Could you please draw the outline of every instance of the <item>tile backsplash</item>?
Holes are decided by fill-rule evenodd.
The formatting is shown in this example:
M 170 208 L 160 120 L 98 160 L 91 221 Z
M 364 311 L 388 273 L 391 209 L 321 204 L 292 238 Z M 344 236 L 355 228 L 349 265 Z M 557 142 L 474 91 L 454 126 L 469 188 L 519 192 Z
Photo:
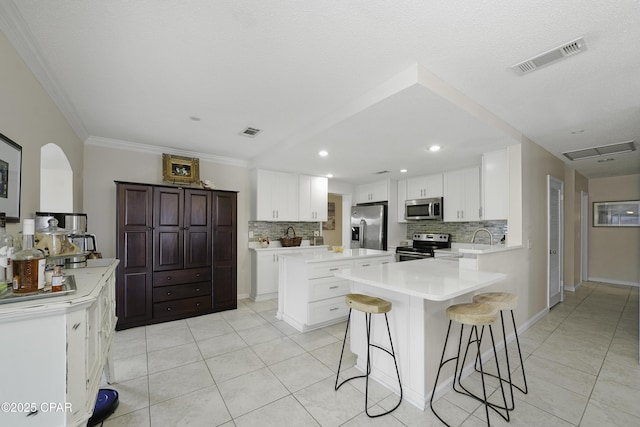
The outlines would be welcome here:
M 303 240 L 312 240 L 315 231 L 320 231 L 321 223 L 317 222 L 277 222 L 255 221 L 248 221 L 248 231 L 253 233 L 253 237 L 248 239 L 249 242 L 258 242 L 260 238 L 266 237 L 270 240 L 276 240 L 285 235 L 287 231 L 288 227 L 293 227 L 297 236 L 303 238 Z M 291 237 L 294 235 L 291 232 Z
M 414 233 L 444 233 L 451 234 L 451 243 L 466 243 L 470 242 L 474 231 L 480 228 L 486 228 L 492 233 L 494 244 L 499 243 L 503 236 L 507 234 L 507 220 L 502 220 L 479 222 L 446 222 L 434 220 L 428 221 L 419 221 L 407 223 L 407 239 L 411 239 Z M 486 244 L 490 243 L 489 236 L 485 233 L 479 233 L 476 237 L 476 243 Z

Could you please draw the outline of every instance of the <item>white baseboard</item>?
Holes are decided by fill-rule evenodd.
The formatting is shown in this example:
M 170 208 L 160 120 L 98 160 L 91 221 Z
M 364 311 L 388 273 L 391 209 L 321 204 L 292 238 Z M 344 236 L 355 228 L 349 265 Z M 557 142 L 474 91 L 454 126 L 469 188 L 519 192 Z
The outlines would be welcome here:
M 607 284 L 621 285 L 637 287 L 640 287 L 640 283 L 638 282 L 622 281 L 613 279 L 596 277 L 590 277 L 589 276 L 588 281 L 595 282 L 599 282 Z
M 576 292 L 576 290 L 580 288 L 582 286 L 582 282 L 580 282 L 573 286 L 566 286 L 565 285 L 564 290 L 572 292 Z
M 238 300 L 247 299 L 249 298 L 249 294 L 247 293 L 243 294 L 238 294 L 237 297 Z

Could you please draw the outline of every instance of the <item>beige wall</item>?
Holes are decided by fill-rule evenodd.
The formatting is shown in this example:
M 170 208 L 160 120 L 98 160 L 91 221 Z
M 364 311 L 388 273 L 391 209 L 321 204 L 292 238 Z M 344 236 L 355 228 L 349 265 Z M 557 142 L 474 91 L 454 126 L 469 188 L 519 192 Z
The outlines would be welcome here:
M 588 260 L 589 280 L 604 281 L 611 283 L 633 285 L 640 286 L 640 227 L 592 227 L 593 202 L 610 201 L 640 200 L 640 174 L 614 177 L 593 179 L 589 180 L 589 224 L 588 245 L 589 249 Z
M 581 276 L 581 223 L 582 219 L 581 208 L 581 191 L 588 192 L 588 180 L 573 169 L 566 168 L 565 173 L 564 213 L 565 217 L 564 240 L 564 264 L 563 279 L 565 288 L 569 289 L 573 289 L 580 284 Z
M 329 194 L 328 201 L 330 203 L 335 203 L 335 230 L 327 230 L 323 229 L 322 234 L 324 237 L 324 244 L 333 246 L 337 246 L 342 245 L 342 195 L 338 194 Z
M 3 34 L 0 31 L 0 105 L 0 132 L 22 146 L 22 174 L 20 219 L 34 218 L 34 213 L 39 210 L 40 190 L 40 148 L 47 143 L 55 143 L 65 152 L 73 171 L 74 211 L 81 211 L 83 204 L 83 145 L 59 110 Z M 15 236 L 22 228 L 17 224 L 9 224 L 7 230 Z
M 156 184 L 162 183 L 162 153 L 158 151 L 137 151 L 125 150 L 97 142 L 90 138 L 85 148 L 85 169 L 92 172 L 87 178 L 84 189 L 85 211 L 88 215 L 88 228 L 91 233 L 96 234 L 99 249 L 105 257 L 115 257 L 116 197 L 115 180 L 122 181 Z M 200 179 L 208 179 L 216 183 L 216 188 L 225 190 L 238 191 L 238 296 L 248 296 L 250 288 L 250 263 L 248 245 L 249 196 L 250 192 L 249 170 L 243 167 L 225 165 L 200 158 Z

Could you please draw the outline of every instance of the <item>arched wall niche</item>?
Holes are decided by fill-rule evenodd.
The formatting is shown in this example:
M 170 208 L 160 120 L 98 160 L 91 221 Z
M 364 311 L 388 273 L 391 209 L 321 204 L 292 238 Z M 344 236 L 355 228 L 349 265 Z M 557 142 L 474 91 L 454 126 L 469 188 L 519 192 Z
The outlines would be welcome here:
M 63 150 L 57 144 L 49 143 L 41 147 L 40 166 L 40 199 L 39 210 L 43 212 L 55 212 L 68 213 L 73 212 L 73 172 L 68 159 Z

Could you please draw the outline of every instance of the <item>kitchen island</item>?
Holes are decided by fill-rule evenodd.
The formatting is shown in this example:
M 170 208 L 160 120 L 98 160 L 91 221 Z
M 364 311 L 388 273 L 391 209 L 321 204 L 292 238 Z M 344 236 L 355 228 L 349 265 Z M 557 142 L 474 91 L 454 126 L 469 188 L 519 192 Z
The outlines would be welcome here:
M 392 302 L 392 309 L 389 313 L 389 321 L 403 386 L 404 398 L 420 409 L 424 409 L 432 388 L 444 341 L 448 322 L 444 311 L 449 305 L 471 301 L 473 293 L 503 281 L 508 277 L 501 273 L 468 270 L 460 267 L 456 260 L 431 259 L 427 259 L 345 270 L 335 273 L 336 278 L 349 281 L 351 292 L 365 294 L 382 298 Z M 372 378 L 398 393 L 394 364 L 390 357 L 374 357 Z M 357 355 L 357 367 L 364 372 L 366 361 L 366 334 L 353 332 L 351 336 L 351 351 Z M 372 341 L 388 347 L 388 339 L 383 316 L 373 316 Z M 364 321 L 361 313 L 353 313 L 351 331 L 363 331 Z M 448 387 L 446 379 L 439 384 L 442 389 Z
M 334 273 L 347 269 L 364 269 L 393 263 L 395 259 L 395 254 L 384 251 L 368 249 L 351 249 L 340 252 L 323 251 L 319 252 L 299 252 L 288 254 L 280 254 L 279 262 L 278 311 L 276 317 L 283 320 L 298 330 L 302 332 L 320 328 L 346 320 L 348 313 L 348 309 L 343 296 L 350 292 L 350 281 L 335 277 Z

